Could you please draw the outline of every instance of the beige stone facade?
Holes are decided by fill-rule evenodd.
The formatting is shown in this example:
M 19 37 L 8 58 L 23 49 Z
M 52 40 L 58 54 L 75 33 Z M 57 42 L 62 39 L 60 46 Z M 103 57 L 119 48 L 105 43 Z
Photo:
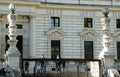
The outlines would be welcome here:
M 18 30 L 17 34 L 23 36 L 23 56 L 26 57 L 32 57 L 30 58 L 40 57 L 38 56 L 45 53 L 46 57 L 50 58 L 50 41 L 53 40 L 60 40 L 61 44 L 61 51 L 60 53 L 62 58 L 79 58 L 84 59 L 84 41 L 94 41 L 94 59 L 97 59 L 99 54 L 103 48 L 101 44 L 102 40 L 102 26 L 100 20 L 102 16 L 103 18 L 102 9 L 107 6 L 110 10 L 110 12 L 109 16 L 111 20 L 110 24 L 111 34 L 111 50 L 115 52 L 116 54 L 116 45 L 115 43 L 120 40 L 119 37 L 120 31 L 119 33 L 119 28 L 116 28 L 116 19 L 119 19 L 119 5 L 117 5 L 117 2 L 112 2 L 113 6 L 110 5 L 106 6 L 102 4 L 104 3 L 99 1 L 101 0 L 92 0 L 91 2 L 87 0 L 82 1 L 76 0 L 66 1 L 58 0 L 58 2 L 49 0 L 45 4 L 45 0 L 30 0 L 26 1 L 22 0 L 17 0 L 14 2 L 13 0 L 5 1 L 1 1 L 3 0 L 0 1 L 1 5 L 0 14 L 1 36 L 1 47 L 0 45 L 1 53 L 1 57 L 3 57 L 5 52 L 5 35 L 9 34 L 7 29 L 6 29 L 5 25 L 8 24 L 7 17 L 8 12 L 9 14 L 8 5 L 10 3 L 16 3 L 17 7 L 16 12 L 18 16 L 17 24 L 22 24 L 24 28 Z M 50 25 L 50 18 L 53 17 L 60 17 L 60 27 L 56 27 L 52 28 Z M 91 28 L 84 28 L 84 18 L 93 18 L 93 27 Z M 110 1 L 106 0 L 104 2 L 111 3 Z M 100 2 L 99 6 L 97 4 Z M 87 4 L 92 4 L 90 5 L 85 5 Z M 29 55 L 27 54 L 25 53 L 29 53 Z
M 51 40 L 60 40 L 60 52 L 61 58 L 72 58 L 85 59 L 84 52 L 84 41 L 93 41 L 93 57 L 94 59 L 98 59 L 98 55 L 99 55 L 103 48 L 102 44 L 102 26 L 100 21 L 103 16 L 102 11 L 102 9 L 106 7 L 110 9 L 109 17 L 111 21 L 109 25 L 111 32 L 110 30 L 111 37 L 110 42 L 111 40 L 110 46 L 110 50 L 114 52 L 117 58 L 117 47 L 116 43 L 120 41 L 120 28 L 116 28 L 116 19 L 120 19 L 120 9 L 119 11 L 120 5 L 120 1 L 118 0 L 113 1 L 113 0 L 63 0 L 10 0 L 8 1 L 4 0 L 0 0 L 0 57 L 3 58 L 6 51 L 5 50 L 6 43 L 5 42 L 5 36 L 8 35 L 8 29 L 6 28 L 6 24 L 8 24 L 7 18 L 7 14 L 9 13 L 8 7 L 9 3 L 16 3 L 17 8 L 16 11 L 17 16 L 18 14 L 17 20 L 17 24 L 21 24 L 22 25 L 22 29 L 18 29 L 16 34 L 23 36 L 22 51 L 23 58 L 40 58 L 42 54 L 44 54 L 46 58 L 51 58 Z M 51 17 L 59 17 L 60 19 L 60 27 L 51 27 Z M 84 28 L 84 18 L 92 18 L 92 28 Z

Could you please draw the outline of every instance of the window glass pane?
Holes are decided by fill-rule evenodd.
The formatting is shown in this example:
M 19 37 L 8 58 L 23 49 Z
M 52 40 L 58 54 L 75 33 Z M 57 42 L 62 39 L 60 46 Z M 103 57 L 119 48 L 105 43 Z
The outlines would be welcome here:
M 23 25 L 22 27 L 22 24 L 16 24 L 17 28 L 18 29 L 22 29 Z M 9 24 L 6 24 L 6 28 L 8 28 Z
M 84 18 L 84 27 L 88 27 L 87 20 L 88 19 Z
M 17 29 L 22 29 L 22 25 L 20 24 L 15 25 L 17 26 Z
M 51 27 L 56 27 L 54 26 L 59 27 L 60 25 L 59 17 L 51 17 Z
M 116 28 L 120 28 L 120 19 L 116 19 Z
M 87 28 L 92 28 L 92 18 L 84 18 L 84 27 Z
M 51 18 L 51 27 L 54 27 L 54 18 Z
M 58 23 L 59 22 L 58 18 L 55 18 L 55 23 Z
M 59 19 L 57 18 L 55 18 L 55 26 L 59 26 Z
M 52 59 L 56 59 L 57 55 L 61 56 L 60 55 L 60 41 L 58 40 L 59 41 L 53 40 L 51 42 L 51 57 Z
M 57 23 L 55 23 L 55 26 L 58 27 L 60 25 Z
M 120 61 L 120 42 L 117 42 L 117 57 Z
M 6 28 L 8 28 L 9 24 L 6 24 Z
M 93 59 L 93 41 L 84 41 L 84 49 L 85 55 L 85 59 Z
M 88 22 L 91 22 L 93 20 L 90 18 L 88 18 Z

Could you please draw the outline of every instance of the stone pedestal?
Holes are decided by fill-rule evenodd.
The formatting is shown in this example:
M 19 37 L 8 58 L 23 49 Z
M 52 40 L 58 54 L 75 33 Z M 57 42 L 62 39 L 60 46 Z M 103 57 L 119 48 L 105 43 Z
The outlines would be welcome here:
M 105 58 L 104 62 L 104 66 L 106 70 L 110 69 L 114 67 L 114 57 L 116 56 L 112 55 L 104 55 L 104 60 Z
M 7 64 L 14 68 L 19 68 L 20 67 L 19 64 L 20 59 L 19 61 L 19 55 L 17 55 L 9 54 L 9 56 L 8 54 L 6 58 L 7 60 Z

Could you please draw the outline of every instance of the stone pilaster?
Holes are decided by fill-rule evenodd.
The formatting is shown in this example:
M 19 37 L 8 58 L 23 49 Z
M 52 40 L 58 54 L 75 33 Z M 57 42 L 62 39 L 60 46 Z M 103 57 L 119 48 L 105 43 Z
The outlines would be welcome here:
M 29 56 L 33 58 L 34 56 L 35 58 L 35 16 L 30 16 L 30 45 L 29 43 L 30 47 L 30 51 Z

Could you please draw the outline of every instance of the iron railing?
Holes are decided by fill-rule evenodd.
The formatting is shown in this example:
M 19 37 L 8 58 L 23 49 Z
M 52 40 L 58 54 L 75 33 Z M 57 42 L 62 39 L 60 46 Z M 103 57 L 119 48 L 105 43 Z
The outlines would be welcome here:
M 22 72 L 23 76 L 27 75 L 31 75 L 35 77 L 59 77 L 57 76 L 62 77 L 85 77 L 83 76 L 88 77 L 92 77 L 92 72 L 97 75 L 94 76 L 101 77 L 102 71 L 101 61 L 97 59 L 88 60 L 82 59 L 45 59 L 43 60 L 41 57 L 40 59 L 36 58 L 37 59 L 22 59 L 22 68 L 21 66 L 23 73 Z M 44 66 L 42 68 L 41 65 L 42 61 L 44 61 Z M 97 72 L 98 73 L 94 73 L 94 71 L 92 70 L 96 70 Z M 96 69 L 94 66 L 94 65 L 98 67 Z M 92 64 L 93 66 L 90 65 Z M 95 64 L 96 63 L 98 64 Z

